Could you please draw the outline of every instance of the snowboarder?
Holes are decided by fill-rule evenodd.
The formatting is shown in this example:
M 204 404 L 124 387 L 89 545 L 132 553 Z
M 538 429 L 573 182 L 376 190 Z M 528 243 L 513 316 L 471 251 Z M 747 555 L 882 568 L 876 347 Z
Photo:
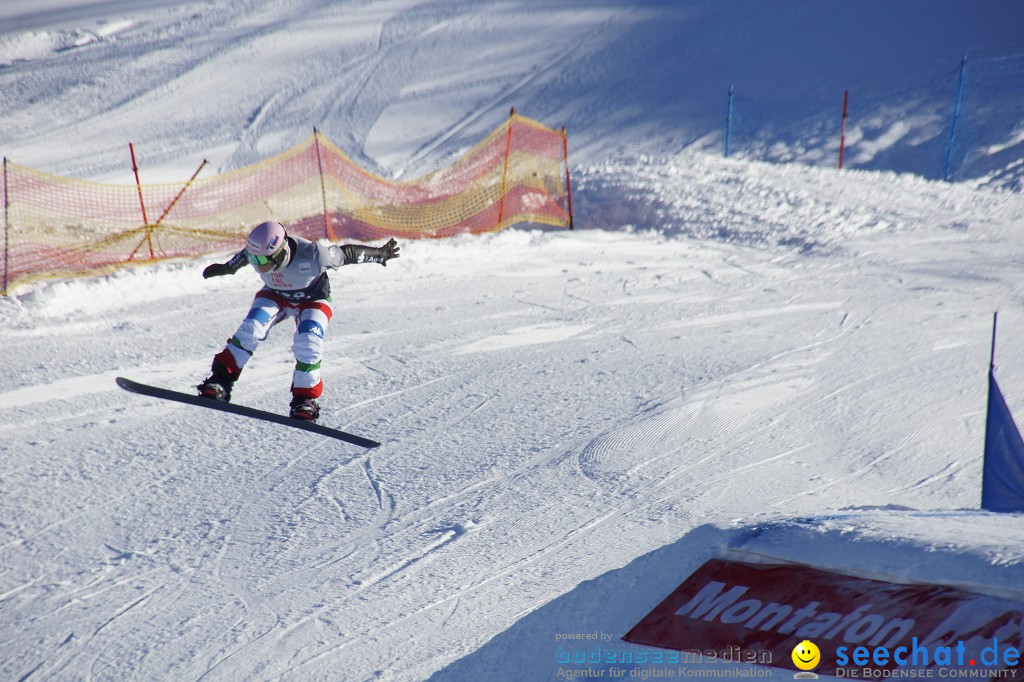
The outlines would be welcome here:
M 374 262 L 386 266 L 387 261 L 399 256 L 399 246 L 393 238 L 381 247 L 352 244 L 324 246 L 301 238 L 289 236 L 280 222 L 263 222 L 250 232 L 245 247 L 225 263 L 210 264 L 202 273 L 204 278 L 235 274 L 249 262 L 266 284 L 257 294 L 246 317 L 225 347 L 212 360 L 212 374 L 197 387 L 200 396 L 229 402 L 232 388 L 246 363 L 275 324 L 287 317 L 295 317 L 296 331 L 293 337 L 292 350 L 296 361 L 291 390 L 290 417 L 314 422 L 319 417 L 319 403 L 323 388 L 320 372 L 324 334 L 333 314 L 327 270 L 354 263 Z

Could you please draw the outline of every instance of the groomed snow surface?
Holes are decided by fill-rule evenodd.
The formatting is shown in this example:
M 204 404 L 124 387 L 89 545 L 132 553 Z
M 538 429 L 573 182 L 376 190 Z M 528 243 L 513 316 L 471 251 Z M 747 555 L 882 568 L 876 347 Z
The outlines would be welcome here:
M 688 135 L 687 124 L 646 117 L 644 89 L 625 136 L 612 140 L 593 112 L 615 27 L 654 24 L 662 5 L 557 6 L 567 25 L 589 28 L 586 57 L 566 46 L 517 54 L 482 3 L 305 3 L 302 21 L 271 2 L 110 3 L 99 31 L 87 3 L 45 3 L 0 45 L 4 116 L 0 137 L 16 162 L 54 172 L 112 177 L 125 139 L 158 146 L 154 167 L 187 178 L 194 154 L 236 166 L 308 135 L 298 122 L 325 120 L 343 149 L 397 176 L 449 160 L 499 121 L 474 112 L 504 110 L 514 94 L 539 106 L 522 112 L 555 125 L 580 115 L 576 232 L 521 228 L 439 241 L 402 241 L 402 257 L 387 266 L 351 265 L 332 274 L 336 314 L 327 335 L 322 422 L 383 441 L 369 452 L 282 427 L 126 394 L 113 384 L 118 375 L 187 392 L 206 375 L 211 357 L 240 322 L 259 283 L 253 272 L 203 281 L 200 269 L 227 254 L 21 288 L 0 305 L 0 679 L 291 680 L 551 679 L 558 672 L 556 633 L 599 631 L 620 637 L 707 558 L 748 553 L 896 580 L 926 581 L 1024 600 L 1024 546 L 1017 516 L 978 511 L 992 312 L 1001 315 L 996 372 L 1012 412 L 1024 415 L 1024 240 L 1024 196 L 975 181 L 947 184 L 904 173 L 764 162 L 664 144 Z M 237 403 L 285 411 L 292 360 L 287 325 L 274 329 L 235 388 Z M 540 65 L 566 59 L 594 77 L 551 105 L 552 74 Z M 299 59 L 331 26 L 351 29 L 341 53 L 320 61 Z M 270 45 L 296 54 L 299 65 L 235 77 Z M 540 44 L 533 14 L 512 2 L 500 17 Z M 459 71 L 460 39 L 478 39 L 496 55 Z M 233 88 L 254 98 L 236 110 L 203 98 Z M 346 87 L 295 74 L 318 63 Z M 175 96 L 195 103 L 196 109 L 157 107 Z M 50 130 L 27 126 L 46 107 Z M 645 144 L 650 127 L 659 130 L 660 152 Z M 294 84 L 276 100 L 266 82 Z M 120 102 L 99 104 L 98 92 L 114 92 Z
M 380 439 L 384 446 L 367 452 L 280 428 L 125 394 L 112 383 L 117 374 L 188 391 L 245 311 L 258 282 L 252 273 L 204 282 L 197 263 L 183 262 L 35 288 L 4 301 L 3 483 L 3 666 L 15 680 L 34 670 L 40 678 L 421 679 L 461 658 L 574 587 L 707 526 L 735 530 L 800 517 L 809 531 L 773 548 L 774 556 L 935 579 L 1016 588 L 1021 584 L 1021 544 L 1014 518 L 977 512 L 991 311 L 1002 310 L 1001 380 L 1012 407 L 1023 409 L 1024 357 L 1014 334 L 1024 327 L 1019 281 L 1022 198 L 898 177 L 732 162 L 697 154 L 631 177 L 666 204 L 668 230 L 508 231 L 497 235 L 404 243 L 402 257 L 387 267 L 350 265 L 333 275 L 337 313 L 329 337 L 323 422 Z M 264 344 L 236 389 L 236 401 L 268 409 L 285 410 L 291 362 L 288 330 L 277 329 Z M 557 666 L 552 632 L 578 629 L 572 612 L 558 611 L 518 647 L 535 666 Z M 636 600 L 672 590 L 709 550 L 690 541 L 687 561 L 645 574 Z M 696 203 L 710 216 L 732 210 L 733 236 L 719 240 L 686 233 Z M 597 610 L 587 622 L 619 635 L 634 624 Z M 732 530 L 712 535 L 726 545 Z

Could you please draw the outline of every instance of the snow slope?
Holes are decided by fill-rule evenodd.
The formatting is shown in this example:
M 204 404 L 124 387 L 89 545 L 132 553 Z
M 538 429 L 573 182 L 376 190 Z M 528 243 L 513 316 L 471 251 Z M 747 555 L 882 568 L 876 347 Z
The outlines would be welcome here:
M 792 562 L 819 567 L 837 574 L 873 578 L 892 583 L 937 583 L 1019 604 L 1023 597 L 1019 551 L 1006 552 L 1005 538 L 1018 532 L 1019 517 L 967 510 L 913 510 L 890 506 L 878 508 L 850 508 L 827 514 L 720 526 L 697 526 L 677 541 L 634 560 L 629 565 L 583 583 L 525 617 L 473 653 L 440 670 L 430 680 L 505 679 L 507 670 L 515 670 L 518 679 L 567 679 L 567 671 L 583 672 L 580 678 L 601 677 L 614 680 L 616 673 L 629 671 L 630 678 L 689 670 L 692 676 L 747 678 L 754 676 L 793 679 L 788 671 L 727 660 L 693 660 L 682 666 L 655 663 L 656 649 L 634 645 L 618 639 L 657 605 L 675 585 L 711 558 L 778 564 Z M 955 677 L 959 667 L 931 673 L 933 677 Z M 847 668 L 847 677 L 867 677 L 860 670 Z M 820 678 L 831 679 L 824 666 L 816 671 Z M 570 640 L 577 634 L 596 635 L 593 639 Z M 640 653 L 649 655 L 643 664 Z
M 847 167 L 908 171 L 934 178 L 941 174 L 962 55 L 971 59 L 960 137 L 970 147 L 958 169 L 964 178 L 982 178 L 1022 157 L 1022 74 L 1024 5 L 996 0 L 865 0 L 849 3 L 671 0 L 530 3 L 471 0 L 295 0 L 285 3 L 250 0 L 171 2 L 167 0 L 47 0 L 41 3 L 5 2 L 0 8 L 0 151 L 22 165 L 60 174 L 130 182 L 127 141 L 137 144 L 144 181 L 186 179 L 204 157 L 211 161 L 209 172 L 238 168 L 304 141 L 314 126 L 366 167 L 390 175 L 419 175 L 448 161 L 500 124 L 510 107 L 553 126 L 567 125 L 576 162 L 691 147 L 722 152 L 728 86 L 735 85 L 733 153 L 750 159 L 792 161 L 832 167 L 837 163 L 842 92 L 851 92 Z
M 295 432 L 125 394 L 112 383 L 117 374 L 186 391 L 205 375 L 211 357 L 239 322 L 258 283 L 252 272 L 204 282 L 199 268 L 221 255 L 19 290 L 0 307 L 0 679 L 40 679 L 465 679 L 486 669 L 495 680 L 549 676 L 557 647 L 548 635 L 571 624 L 622 634 L 633 611 L 578 611 L 563 606 L 637 584 L 632 608 L 667 593 L 712 551 L 731 547 L 853 570 L 875 564 L 889 574 L 995 589 L 1020 586 L 1022 542 L 1013 517 L 977 513 L 991 313 L 1000 310 L 999 378 L 1012 411 L 1024 414 L 1024 301 L 1020 281 L 1024 196 L 966 183 L 949 185 L 906 174 L 727 159 L 679 143 L 708 133 L 697 114 L 678 121 L 651 108 L 661 71 L 630 65 L 663 42 L 659 57 L 689 64 L 686 54 L 711 54 L 715 35 L 665 51 L 671 27 L 726 11 L 713 4 L 552 4 L 537 12 L 524 4 L 377 2 L 279 4 L 221 1 L 201 3 L 66 3 L 71 14 L 16 14 L 6 4 L 3 51 L 1 148 L 20 164 L 103 179 L 124 174 L 122 144 L 133 138 L 153 172 L 179 178 L 201 156 L 231 168 L 295 143 L 314 123 L 365 164 L 399 176 L 443 163 L 494 126 L 510 105 L 552 124 L 566 123 L 578 148 L 578 232 L 514 229 L 495 235 L 407 243 L 391 266 L 349 266 L 332 275 L 338 314 L 329 331 L 323 422 L 380 439 L 383 447 L 366 452 Z M 274 331 L 235 390 L 238 402 L 281 411 L 288 398 L 290 334 Z M 963 23 L 952 59 L 984 39 L 996 50 L 1013 47 L 1006 18 L 979 12 Z M 945 61 L 944 54 L 893 48 L 893 58 Z M 869 68 L 858 77 L 892 88 L 898 76 Z M 812 23 L 807 4 L 792 2 L 788 14 Z M 945 21 L 965 5 L 935 3 Z M 602 111 L 613 100 L 624 132 Z M 482 50 L 489 56 L 459 67 L 462 56 Z M 752 540 L 749 527 L 775 529 Z
M 248 679 L 420 679 L 465 654 L 562 593 L 708 523 L 723 525 L 869 506 L 901 505 L 922 511 L 977 507 L 990 311 L 999 306 L 1008 336 L 1024 325 L 1019 288 L 1021 198 L 903 178 L 729 162 L 696 154 L 666 170 L 750 183 L 735 228 L 759 235 L 770 212 L 757 207 L 767 194 L 793 204 L 794 237 L 811 250 L 783 239 L 748 244 L 643 231 L 508 232 L 488 237 L 409 243 L 393 267 L 348 267 L 333 276 L 342 317 L 331 326 L 324 422 L 381 438 L 385 446 L 363 454 L 306 436 L 129 396 L 113 387 L 117 373 L 184 389 L 197 381 L 253 294 L 254 275 L 204 283 L 189 262 L 41 288 L 4 302 L 4 499 L 3 667 L 17 678 L 38 667 L 40 677 L 158 677 Z M 288 334 L 279 332 L 269 339 L 238 388 L 237 401 L 282 410 L 287 398 Z M 851 235 L 819 226 L 812 239 L 799 234 L 812 209 L 855 213 L 877 219 Z M 990 541 L 1019 577 L 1019 540 L 1003 526 L 961 553 L 985 556 Z M 1009 342 L 1000 351 L 1001 376 L 1009 396 L 1024 383 L 1020 346 Z M 708 185 L 709 216 L 733 202 Z M 951 533 L 938 520 L 924 542 L 943 542 Z M 905 212 L 886 198 L 891 190 L 903 197 Z M 966 225 L 943 224 L 952 208 Z

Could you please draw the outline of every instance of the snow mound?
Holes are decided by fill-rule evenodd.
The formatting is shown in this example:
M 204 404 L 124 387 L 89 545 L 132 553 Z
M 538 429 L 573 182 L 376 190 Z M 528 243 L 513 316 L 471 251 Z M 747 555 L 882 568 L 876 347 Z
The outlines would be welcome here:
M 1020 517 L 972 510 L 920 510 L 888 506 L 874 508 L 850 508 L 826 515 L 778 519 L 724 526 L 709 524 L 695 528 L 675 542 L 637 558 L 625 566 L 589 580 L 524 617 L 476 651 L 442 669 L 429 679 L 438 682 L 472 679 L 510 680 L 521 679 L 557 679 L 559 668 L 569 668 L 559 659 L 555 633 L 597 633 L 597 638 L 586 642 L 619 652 L 651 650 L 620 639 L 673 589 L 706 561 L 718 557 L 748 562 L 796 563 L 845 575 L 902 583 L 933 583 L 1015 600 L 1024 599 L 1024 550 L 1006 548 L 1005 539 L 1019 532 Z M 686 667 L 696 669 L 740 672 L 749 665 L 725 661 L 706 661 Z

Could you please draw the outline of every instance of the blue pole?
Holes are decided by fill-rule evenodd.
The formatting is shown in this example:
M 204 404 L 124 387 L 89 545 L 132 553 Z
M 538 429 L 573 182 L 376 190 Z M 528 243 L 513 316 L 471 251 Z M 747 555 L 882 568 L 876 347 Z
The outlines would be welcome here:
M 943 172 L 943 179 L 949 182 L 952 171 L 952 158 L 955 144 L 955 135 L 961 107 L 966 77 L 967 56 L 966 52 L 962 59 L 959 76 L 959 80 L 958 85 L 947 144 L 945 152 L 945 158 Z
M 724 156 L 727 158 L 730 154 L 731 130 L 732 126 L 734 89 L 734 85 L 730 85 L 728 93 L 728 100 L 726 124 L 726 131 Z

